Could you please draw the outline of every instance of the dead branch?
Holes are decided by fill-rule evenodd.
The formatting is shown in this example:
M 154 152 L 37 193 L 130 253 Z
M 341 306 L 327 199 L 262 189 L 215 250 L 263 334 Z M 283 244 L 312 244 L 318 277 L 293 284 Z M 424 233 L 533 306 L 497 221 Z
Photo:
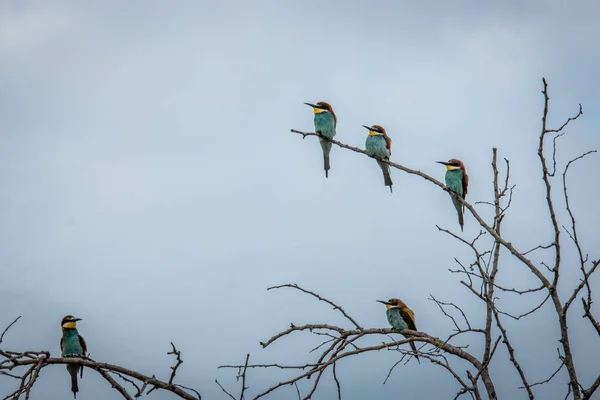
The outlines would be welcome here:
M 518 315 L 514 315 L 510 313 L 503 311 L 496 307 L 498 313 L 506 316 L 511 318 L 515 320 L 519 320 L 524 317 L 528 316 L 534 313 L 542 307 L 550 297 L 550 294 L 547 294 L 543 300 L 537 305 L 529 310 Z
M 470 363 L 477 371 L 474 380 L 475 384 L 481 379 L 490 397 L 495 399 L 495 390 L 487 370 L 487 366 L 463 349 L 452 345 L 448 340 L 443 340 L 421 332 L 407 330 L 403 332 L 408 338 L 373 345 L 363 344 L 363 340 L 374 335 L 383 335 L 389 338 L 398 333 L 390 328 L 360 328 L 348 329 L 328 324 L 313 324 L 299 325 L 291 324 L 289 328 L 276 334 L 261 345 L 265 348 L 277 341 L 295 332 L 309 332 L 315 335 L 321 335 L 325 333 L 332 338 L 331 344 L 321 351 L 316 362 L 302 365 L 258 364 L 230 365 L 223 365 L 218 368 L 263 368 L 296 369 L 303 371 L 294 377 L 272 386 L 255 396 L 254 400 L 265 396 L 282 387 L 295 384 L 302 380 L 308 380 L 316 373 L 316 377 L 305 399 L 310 398 L 315 392 L 325 371 L 329 368 L 333 371 L 339 361 L 349 357 L 368 352 L 387 350 L 399 351 L 404 354 L 414 354 L 410 351 L 398 347 L 409 342 L 421 342 L 432 346 L 429 351 L 418 350 L 418 355 L 436 361 L 446 353 L 463 359 Z M 291 287 L 334 306 L 334 308 L 347 315 L 343 308 L 322 296 L 296 285 L 287 284 L 276 287 Z M 338 389 L 338 398 L 341 398 L 341 385 L 336 370 L 332 377 Z M 357 322 L 352 323 L 356 326 L 360 326 Z M 441 365 L 441 361 L 433 364 Z M 455 377 L 460 375 L 454 371 Z M 473 392 L 473 387 L 467 386 Z M 452 368 L 447 364 L 445 368 Z
M 500 316 L 498 314 L 497 309 L 493 308 L 496 325 L 500 330 L 503 338 L 503 342 L 505 345 L 509 354 L 509 358 L 515 369 L 516 369 L 523 384 L 524 385 L 520 388 L 524 388 L 527 392 L 529 399 L 534 399 L 534 396 L 523 369 L 520 364 L 517 360 L 514 348 L 510 342 L 507 330 L 503 326 L 500 320 Z
M 589 320 L 592 324 L 599 336 L 600 336 L 600 325 L 598 322 L 591 313 L 591 303 L 586 301 L 583 297 L 582 299 L 583 307 L 585 312 L 583 317 L 588 318 Z M 598 266 L 598 263 L 594 264 Z
M 552 185 L 550 181 L 551 176 L 548 169 L 546 159 L 544 155 L 544 143 L 547 133 L 561 133 L 566 126 L 571 122 L 579 118 L 583 113 L 581 104 L 580 103 L 578 113 L 573 117 L 568 118 L 558 129 L 549 129 L 547 125 L 547 119 L 549 108 L 549 103 L 548 86 L 545 78 L 542 78 L 543 88 L 542 93 L 544 97 L 544 105 L 542 121 L 542 127 L 539 140 L 538 155 L 542 169 L 542 178 L 544 182 L 546 190 L 546 200 L 554 233 L 553 248 L 554 246 L 554 265 L 551 269 L 554 275 L 552 283 L 548 288 L 557 313 L 561 334 L 561 341 L 564 353 L 564 360 L 570 379 L 569 385 L 575 399 L 581 398 L 580 388 L 571 350 L 567 324 L 567 308 L 563 308 L 558 293 L 555 289 L 558 283 L 562 257 L 560 235 L 561 231 L 558 222 L 552 197 Z
M 112 388 L 116 389 L 125 399 L 129 400 L 133 400 L 133 397 L 127 392 L 123 386 L 118 383 L 111 377 L 107 371 L 101 369 L 97 369 L 97 372 L 106 380 L 110 383 Z
M 598 388 L 600 385 L 600 374 L 593 383 L 588 389 L 583 390 L 583 400 L 587 400 L 592 398 L 592 396 Z
M 171 377 L 168 382 L 162 381 L 154 377 L 150 377 L 133 370 L 116 365 L 95 361 L 88 357 L 79 358 L 73 357 L 50 358 L 50 353 L 46 351 L 33 351 L 19 352 L 0 350 L 0 375 L 8 376 L 22 380 L 19 388 L 5 398 L 17 399 L 24 394 L 27 399 L 42 369 L 49 366 L 60 364 L 66 365 L 73 364 L 92 369 L 96 371 L 115 389 L 126 399 L 133 398 L 122 385 L 117 382 L 110 374 L 113 374 L 130 383 L 138 389 L 135 397 L 141 396 L 146 388 L 150 387 L 149 393 L 154 390 L 161 389 L 172 393 L 180 398 L 188 400 L 201 400 L 200 394 L 196 391 L 173 383 L 177 369 L 182 362 L 179 352 L 175 347 L 172 343 L 173 351 L 168 353 L 176 355 L 177 363 L 172 369 Z M 0 337 L 0 341 L 6 332 L 19 320 L 19 316 L 6 328 Z M 7 371 L 19 371 L 24 369 L 26 371 L 19 373 L 8 374 Z M 192 395 L 185 390 L 193 391 L 197 396 Z M 140 382 L 138 386 L 134 381 Z
M 170 367 L 172 371 L 168 382 L 169 385 L 172 385 L 178 368 L 184 362 L 181 358 L 181 352 L 177 350 L 173 342 L 170 342 L 171 346 L 172 346 L 172 350 L 166 354 L 171 354 L 175 355 L 176 359 L 176 363 L 174 366 Z
M 244 393 L 247 388 L 246 385 L 246 371 L 247 371 L 250 354 L 247 354 L 243 370 L 241 376 L 242 380 L 241 391 L 239 399 L 242 400 L 244 399 Z
M 360 325 L 351 317 L 347 314 L 343 308 L 311 291 L 302 288 L 296 284 L 286 284 L 284 285 L 280 285 L 267 288 L 267 290 L 277 289 L 282 288 L 286 288 L 286 287 L 295 289 L 313 296 L 320 300 L 329 304 L 333 307 L 334 310 L 338 310 L 343 314 L 345 318 L 352 322 L 357 329 L 361 329 Z
M 13 320 L 3 331 L 1 335 L 0 333 L 0 343 L 1 345 L 4 337 L 4 336 L 9 329 L 22 317 L 20 316 L 19 316 Z
M 529 270 L 548 288 L 552 287 L 551 283 L 532 262 L 520 252 L 509 242 L 496 233 L 494 229 L 484 221 L 471 204 L 459 197 L 456 197 L 473 216 L 477 221 L 481 227 L 489 233 L 504 247 L 515 257 L 528 267 Z M 389 165 L 394 168 L 401 170 L 409 174 L 418 176 L 432 183 L 447 192 L 452 193 L 444 184 L 432 177 L 420 171 L 412 169 L 391 161 L 381 159 L 380 161 Z M 318 133 L 312 132 L 303 132 L 291 128 L 291 132 L 301 134 L 304 138 L 307 136 L 317 136 L 338 146 L 355 152 L 360 153 L 372 158 L 375 158 L 366 153 L 366 151 L 356 147 L 350 146 L 339 141 L 331 139 L 327 139 Z
M 223 392 L 229 396 L 232 400 L 236 400 L 234 396 L 230 393 L 221 385 L 217 379 L 215 379 L 215 383 L 220 387 Z
M 568 162 L 563 173 L 563 189 L 568 212 L 571 220 L 571 230 L 565 230 L 577 248 L 582 279 L 564 304 L 557 291 L 562 262 L 561 231 L 553 197 L 551 178 L 557 173 L 557 140 L 565 134 L 564 129 L 583 114 L 581 103 L 576 115 L 569 118 L 557 129 L 550 129 L 547 124 L 549 109 L 548 83 L 543 79 L 543 87 L 544 105 L 538 151 L 545 188 L 546 203 L 553 231 L 552 243 L 545 245 L 538 245 L 524 252 L 519 252 L 501 233 L 501 224 L 513 198 L 514 185 L 509 186 L 510 162 L 505 158 L 506 170 L 503 184 L 500 183 L 497 161 L 497 151 L 494 147 L 492 164 L 494 201 L 479 201 L 475 203 L 493 206 L 495 211 L 493 223 L 486 224 L 473 207 L 461 198 L 457 198 L 474 217 L 483 229 L 473 242 L 438 226 L 438 230 L 442 231 L 471 248 L 474 255 L 474 260 L 467 269 L 461 261 L 454 259 L 461 269 L 449 271 L 464 274 L 466 280 L 461 282 L 471 293 L 484 302 L 486 309 L 486 321 L 484 329 L 472 329 L 465 315 L 463 316 L 468 328 L 462 329 L 455 317 L 446 311 L 445 307 L 456 306 L 452 303 L 443 303 L 431 296 L 445 316 L 451 319 L 456 330 L 460 333 L 475 331 L 485 333 L 485 348 L 482 362 L 483 370 L 487 367 L 496 349 L 492 342 L 493 320 L 502 333 L 503 341 L 506 345 L 512 363 L 519 374 L 529 397 L 533 400 L 533 394 L 523 371 L 516 359 L 515 352 L 509 340 L 508 333 L 500 321 L 500 315 L 505 315 L 517 320 L 536 312 L 550 299 L 557 314 L 560 328 L 560 339 L 564 353 L 563 360 L 569 374 L 569 391 L 575 399 L 581 399 L 581 391 L 574 364 L 567 328 L 567 311 L 578 294 L 585 288 L 587 298 L 582 298 L 585 315 L 600 335 L 600 327 L 591 312 L 592 292 L 589 282 L 589 277 L 596 269 L 599 263 L 592 263 L 591 268 L 585 268 L 588 258 L 584 254 L 578 238 L 574 214 L 571 209 L 567 192 L 566 176 L 571 164 L 593 152 L 587 152 Z M 532 288 L 521 289 L 511 288 L 496 283 L 496 278 L 499 272 L 500 247 L 506 249 L 529 269 L 540 280 L 540 285 Z M 542 301 L 528 311 L 515 315 L 499 310 L 495 304 L 495 289 L 500 289 L 503 293 L 523 295 L 546 290 L 547 294 Z M 552 266 L 543 261 L 539 264 L 547 269 L 551 276 L 549 279 L 526 255 L 535 251 L 553 249 L 554 261 Z M 447 191 L 447 187 L 435 179 L 428 175 L 388 160 L 379 160 L 392 167 L 422 178 Z M 491 250 L 481 251 L 477 242 L 483 232 L 489 233 L 495 241 Z M 552 157 L 550 163 L 545 157 L 545 143 L 548 134 L 555 134 L 552 139 Z M 364 150 L 333 140 L 329 141 L 346 149 L 369 156 Z M 289 329 L 270 339 L 276 340 L 298 329 L 308 329 L 293 326 Z M 311 135 L 318 136 L 325 140 L 320 134 L 291 130 L 305 137 Z M 475 397 L 479 396 L 476 386 L 471 393 L 463 387 L 463 394 L 468 392 Z M 332 334 L 348 335 L 348 331 L 341 332 L 334 328 Z M 333 352 L 337 342 L 333 341 L 329 351 Z M 469 374 L 469 379 L 476 379 L 478 375 Z M 508 196 L 503 205 L 500 200 Z M 321 325 L 324 329 L 332 328 Z

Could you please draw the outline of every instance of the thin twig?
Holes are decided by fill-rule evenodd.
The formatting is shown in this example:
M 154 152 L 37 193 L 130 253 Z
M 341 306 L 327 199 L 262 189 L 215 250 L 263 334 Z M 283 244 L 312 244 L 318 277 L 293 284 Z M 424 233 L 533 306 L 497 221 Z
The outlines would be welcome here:
M 106 380 L 110 383 L 112 388 L 116 389 L 125 399 L 129 400 L 133 400 L 133 398 L 126 390 L 123 386 L 118 383 L 110 376 L 108 372 L 107 372 L 102 369 L 96 369 L 97 372 Z
M 247 387 L 246 386 L 246 373 L 247 371 L 250 354 L 247 354 L 242 374 L 241 375 L 242 380 L 241 389 L 239 400 L 244 400 L 244 393 Z
M 220 387 L 223 392 L 229 396 L 232 400 L 236 400 L 234 396 L 230 393 L 219 383 L 217 379 L 215 379 L 215 383 Z
M 361 327 L 353 318 L 349 316 L 343 308 L 329 300 L 324 298 L 317 294 L 313 292 L 303 288 L 296 284 L 283 284 L 285 285 L 280 285 L 267 288 L 269 290 L 289 287 L 300 291 L 313 296 L 322 301 L 332 306 L 334 310 L 338 310 L 351 322 L 352 322 L 357 329 L 361 329 Z
M 178 368 L 183 362 L 181 358 L 181 352 L 177 350 L 173 342 L 170 342 L 171 346 L 172 346 L 172 350 L 166 354 L 172 354 L 176 356 L 176 363 L 174 366 L 170 367 L 172 370 L 168 383 L 170 385 L 172 385 Z

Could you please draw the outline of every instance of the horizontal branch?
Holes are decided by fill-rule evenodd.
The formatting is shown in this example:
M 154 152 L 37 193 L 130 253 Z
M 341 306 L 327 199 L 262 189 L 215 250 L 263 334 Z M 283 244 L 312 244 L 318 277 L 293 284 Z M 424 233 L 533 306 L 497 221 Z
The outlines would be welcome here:
M 154 387 L 154 388 L 161 389 L 171 392 L 184 399 L 189 400 L 199 400 L 200 397 L 193 396 L 174 384 L 170 384 L 155 378 L 154 376 L 150 377 L 140 373 L 117 365 L 99 362 L 88 359 L 71 357 L 61 358 L 27 359 L 16 359 L 13 357 L 9 364 L 1 364 L 0 371 L 5 369 L 10 370 L 17 367 L 24 366 L 32 366 L 41 363 L 41 368 L 49 365 L 60 364 L 66 364 L 81 365 L 95 370 L 99 372 L 106 378 L 106 376 L 99 371 L 108 371 L 125 375 L 131 377 Z
M 480 372 L 485 385 L 491 398 L 495 398 L 495 390 L 486 369 L 478 359 L 462 349 L 452 345 L 445 341 L 422 332 L 409 330 L 403 330 L 402 334 L 407 336 L 407 338 L 378 345 L 365 347 L 357 347 L 353 350 L 343 352 L 337 351 L 325 362 L 322 357 L 316 367 L 288 381 L 280 383 L 255 397 L 257 399 L 266 395 L 279 387 L 288 385 L 322 371 L 339 360 L 353 355 L 395 347 L 410 342 L 421 342 L 428 343 L 445 352 L 456 356 L 469 362 Z M 327 330 L 340 334 L 339 338 L 347 342 L 352 342 L 359 338 L 369 335 L 383 335 L 390 336 L 399 332 L 391 328 L 379 328 L 346 330 L 339 327 L 327 324 L 310 324 L 297 326 L 292 324 L 290 328 L 272 337 L 267 341 L 260 343 L 264 348 L 281 338 L 293 332 L 321 330 Z M 279 368 L 283 368 L 277 364 L 263 365 L 248 365 L 248 368 L 273 366 Z M 225 368 L 238 368 L 241 366 L 221 366 Z M 305 366 L 294 366 L 303 370 Z

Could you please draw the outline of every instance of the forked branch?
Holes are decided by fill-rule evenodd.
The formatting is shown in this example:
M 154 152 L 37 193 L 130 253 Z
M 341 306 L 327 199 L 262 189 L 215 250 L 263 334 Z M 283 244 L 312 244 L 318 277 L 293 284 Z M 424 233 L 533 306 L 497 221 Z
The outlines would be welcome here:
M 51 357 L 48 351 L 34 351 L 18 352 L 0 349 L 0 375 L 19 380 L 21 385 L 15 390 L 3 399 L 17 399 L 23 395 L 28 399 L 41 370 L 46 367 L 59 364 L 67 365 L 71 364 L 78 365 L 95 370 L 125 399 L 131 399 L 159 389 L 170 392 L 182 399 L 191 400 L 201 400 L 201 396 L 196 390 L 173 383 L 178 368 L 182 363 L 180 350 L 179 352 L 171 342 L 172 350 L 167 354 L 175 354 L 177 363 L 173 366 L 169 381 L 162 381 L 153 376 L 148 376 L 133 370 L 117 365 L 94 361 L 88 357 L 83 358 L 67 357 Z M 136 389 L 133 395 L 128 392 L 124 385 L 118 382 L 115 377 Z M 0 345 L 5 334 L 17 321 L 21 317 L 18 317 L 6 328 L 0 337 Z
M 462 348 L 452 345 L 449 339 L 443 340 L 422 332 L 406 330 L 401 333 L 408 338 L 400 340 L 394 339 L 374 344 L 367 339 L 382 335 L 391 338 L 399 332 L 389 328 L 363 328 L 339 305 L 319 294 L 303 288 L 296 284 L 284 284 L 273 288 L 287 287 L 293 288 L 327 303 L 343 314 L 349 322 L 360 327 L 349 328 L 328 324 L 311 324 L 299 325 L 291 324 L 289 328 L 276 334 L 261 344 L 264 348 L 294 333 L 308 332 L 321 338 L 324 334 L 328 339 L 322 344 L 329 343 L 326 347 L 319 346 L 314 349 L 321 349 L 316 361 L 302 365 L 269 364 L 224 365 L 219 368 L 235 368 L 239 369 L 256 368 L 294 369 L 301 371 L 294 377 L 278 383 L 268 388 L 254 397 L 255 400 L 263 397 L 282 387 L 295 384 L 303 380 L 307 380 L 316 375 L 311 388 L 303 399 L 308 399 L 314 394 L 325 371 L 329 368 L 333 371 L 339 361 L 350 357 L 369 352 L 385 350 L 391 350 L 398 351 L 403 357 L 415 355 L 412 351 L 399 347 L 410 342 L 418 342 L 430 345 L 428 350 L 418 349 L 418 355 L 450 370 L 455 377 L 461 376 L 447 364 L 447 356 L 451 355 L 467 361 L 474 368 L 472 376 L 475 383 L 480 379 L 487 391 L 490 399 L 496 398 L 494 386 L 487 370 L 487 366 Z M 341 398 L 342 387 L 337 372 L 332 375 L 338 391 L 338 398 Z M 476 389 L 464 383 L 463 377 L 458 379 L 463 389 L 475 393 Z

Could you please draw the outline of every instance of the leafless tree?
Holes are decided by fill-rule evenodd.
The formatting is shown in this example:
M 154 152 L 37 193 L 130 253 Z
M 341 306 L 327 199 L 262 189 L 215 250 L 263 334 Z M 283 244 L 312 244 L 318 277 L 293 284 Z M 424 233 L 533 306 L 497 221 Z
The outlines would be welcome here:
M 565 128 L 583 114 L 581 104 L 577 113 L 556 129 L 548 128 L 549 99 L 547 81 L 543 79 L 544 106 L 537 155 L 544 184 L 544 195 L 551 224 L 551 241 L 528 249 L 517 249 L 510 239 L 503 236 L 501 224 L 512 203 L 514 187 L 510 182 L 511 166 L 508 160 L 498 161 L 498 149 L 492 149 L 491 171 L 492 179 L 491 201 L 474 203 L 477 207 L 457 197 L 482 228 L 475 237 L 467 239 L 439 226 L 438 230 L 466 246 L 473 255 L 469 262 L 454 259 L 457 268 L 449 270 L 459 278 L 459 282 L 485 308 L 484 321 L 472 321 L 458 304 L 441 300 L 439 295 L 429 297 L 455 328 L 446 337 L 438 338 L 424 332 L 405 330 L 406 339 L 398 340 L 395 330 L 365 327 L 342 306 L 319 294 L 295 284 L 286 284 L 268 288 L 297 290 L 328 305 L 344 317 L 345 326 L 321 323 L 298 325 L 293 324 L 261 344 L 264 349 L 277 341 L 287 340 L 294 334 L 313 335 L 323 341 L 311 351 L 315 356 L 314 362 L 293 364 L 289 360 L 284 363 L 252 364 L 248 354 L 243 364 L 220 366 L 236 370 L 240 388 L 235 394 L 216 381 L 226 395 L 235 400 L 247 399 L 248 387 L 247 372 L 251 369 L 274 369 L 294 371 L 292 378 L 272 384 L 252 396 L 256 400 L 290 385 L 299 399 L 310 399 L 319 386 L 326 371 L 330 371 L 337 390 L 338 400 L 343 394 L 341 379 L 336 368 L 339 361 L 365 353 L 385 350 L 398 353 L 398 360 L 389 370 L 386 381 L 398 366 L 411 360 L 415 355 L 448 372 L 458 383 L 460 388 L 454 397 L 469 396 L 473 399 L 497 399 L 498 395 L 489 367 L 498 360 L 498 349 L 504 346 L 520 381 L 517 385 L 529 399 L 535 399 L 536 388 L 566 376 L 566 398 L 590 400 L 600 385 L 600 367 L 593 382 L 583 382 L 578 378 L 579 364 L 573 357 L 568 322 L 569 310 L 578 310 L 572 306 L 579 299 L 582 305 L 578 312 L 600 336 L 600 324 L 594 315 L 591 277 L 600 263 L 600 259 L 589 258 L 578 235 L 576 219 L 569 200 L 567 185 L 568 172 L 575 163 L 595 151 L 589 151 L 572 158 L 559 170 L 556 156 L 558 140 L 566 134 Z M 174 383 L 176 372 L 182 362 L 181 354 L 171 342 L 171 352 L 177 359 L 167 382 L 120 366 L 95 361 L 89 358 L 52 358 L 48 351 L 12 351 L 3 349 L 3 337 L 16 322 L 18 317 L 0 334 L 0 377 L 15 380 L 17 388 L 3 399 L 28 399 L 41 369 L 56 364 L 78 364 L 95 370 L 127 400 L 158 389 L 166 390 L 183 399 L 202 399 L 197 391 Z M 506 319 L 520 320 L 537 312 L 549 301 L 556 316 L 555 323 L 560 335 L 556 369 L 548 378 L 534 383 L 519 362 L 520 356 L 513 345 L 513 336 L 505 326 Z M 516 288 L 500 280 L 502 267 L 509 258 L 534 276 L 537 282 L 534 287 Z M 397 169 L 424 179 L 455 196 L 443 183 L 424 173 L 387 160 L 379 160 Z M 529 301 L 522 301 L 523 309 L 520 313 L 511 313 L 499 308 L 498 298 L 516 296 Z M 456 342 L 458 337 L 468 337 L 469 341 L 481 340 L 485 351 L 476 356 Z M 567 291 L 561 275 L 579 273 L 579 282 Z M 561 223 L 556 204 L 565 203 L 567 223 Z M 483 207 L 492 207 L 492 218 L 487 222 L 477 211 Z M 576 260 L 568 260 L 565 248 L 569 242 L 576 248 Z M 337 146 L 368 156 L 364 150 L 331 140 Z M 531 254 L 550 254 L 551 263 L 532 259 Z M 302 394 L 298 382 L 311 380 L 308 392 Z M 418 343 L 417 355 L 405 346 L 409 342 Z M 305 138 L 319 133 L 291 130 Z M 463 372 L 458 366 L 460 361 L 469 368 Z M 535 302 L 541 292 L 543 300 Z
M 35 384 L 42 369 L 51 365 L 62 364 L 74 364 L 89 368 L 97 372 L 124 398 L 130 400 L 160 389 L 171 392 L 177 397 L 187 400 L 202 400 L 200 392 L 173 382 L 178 369 L 183 362 L 180 352 L 171 341 L 171 350 L 167 353 L 174 355 L 176 359 L 175 365 L 171 367 L 171 371 L 168 381 L 161 381 L 154 376 L 147 376 L 139 372 L 116 365 L 94 361 L 88 356 L 77 358 L 73 357 L 59 358 L 51 357 L 50 352 L 45 350 L 37 351 L 17 351 L 3 350 L 2 345 L 4 337 L 9 330 L 21 317 L 17 317 L 14 321 L 7 326 L 0 336 L 0 378 L 14 379 L 17 388 L 4 396 L 3 400 L 16 400 L 22 397 L 29 399 Z
M 600 366 L 594 382 L 582 382 L 578 377 L 578 365 L 572 354 L 567 315 L 578 298 L 583 306 L 578 311 L 594 328 L 600 337 L 600 326 L 592 311 L 593 295 L 590 278 L 600 263 L 600 259 L 590 259 L 583 248 L 578 235 L 575 215 L 570 205 L 567 186 L 567 176 L 573 164 L 595 151 L 588 151 L 573 158 L 564 165 L 559 174 L 556 155 L 558 139 L 566 134 L 565 128 L 583 114 L 581 104 L 576 114 L 554 130 L 548 126 L 549 98 L 547 81 L 542 79 L 544 103 L 537 155 L 545 188 L 544 195 L 552 228 L 550 243 L 542 243 L 528 250 L 520 249 L 502 234 L 502 222 L 512 203 L 514 186 L 510 184 L 511 166 L 508 160 L 498 161 L 498 149 L 491 150 L 492 201 L 476 203 L 477 208 L 452 193 L 443 183 L 424 173 L 387 160 L 378 160 L 409 174 L 421 177 L 460 200 L 482 228 L 474 238 L 466 239 L 440 226 L 436 227 L 471 250 L 473 257 L 469 264 L 454 258 L 457 268 L 449 270 L 460 277 L 459 281 L 485 308 L 485 321 L 471 321 L 466 313 L 455 303 L 442 301 L 432 295 L 429 299 L 437 304 L 441 313 L 451 321 L 455 329 L 444 338 L 433 337 L 424 332 L 404 331 L 408 338 L 399 340 L 391 336 L 393 329 L 376 329 L 364 327 L 341 306 L 319 294 L 294 284 L 276 286 L 268 289 L 289 288 L 300 291 L 328 304 L 344 316 L 348 326 L 324 324 L 292 325 L 261 344 L 264 348 L 295 333 L 314 335 L 324 338 L 321 344 L 312 350 L 316 354 L 314 362 L 295 365 L 287 363 L 248 364 L 248 357 L 244 365 L 223 365 L 222 368 L 236 368 L 240 377 L 250 368 L 282 369 L 299 371 L 290 379 L 276 383 L 256 394 L 253 399 L 258 399 L 286 386 L 293 385 L 299 399 L 309 399 L 316 391 L 326 370 L 330 370 L 337 389 L 338 399 L 342 399 L 342 387 L 336 368 L 338 361 L 364 353 L 385 350 L 393 350 L 399 352 L 398 362 L 391 367 L 388 377 L 398 365 L 414 354 L 401 345 L 413 341 L 421 344 L 417 355 L 444 369 L 461 385 L 454 399 L 466 395 L 474 399 L 498 399 L 490 369 L 499 346 L 505 346 L 512 366 L 518 374 L 520 382 L 516 384 L 530 400 L 535 398 L 536 387 L 547 384 L 558 376 L 566 376 L 566 398 L 578 399 L 590 399 L 600 384 Z M 556 370 L 545 380 L 532 383 L 519 361 L 519 356 L 513 346 L 513 337 L 505 326 L 506 318 L 519 320 L 538 311 L 549 301 L 554 309 L 560 336 Z M 534 276 L 538 282 L 535 287 L 515 288 L 498 280 L 502 268 L 501 258 L 511 257 Z M 530 305 L 531 301 L 520 301 L 524 308 L 520 314 L 510 313 L 497 306 L 500 296 L 516 296 L 527 299 L 533 299 L 543 292 L 543 300 Z M 477 357 L 455 343 L 456 337 L 469 335 L 469 341 L 482 340 L 484 349 L 483 354 Z M 579 283 L 566 293 L 560 275 L 580 273 Z M 568 221 L 561 224 L 556 208 L 561 196 L 566 206 Z M 564 249 L 566 241 L 570 241 L 577 249 L 577 260 L 567 260 Z M 531 253 L 550 253 L 553 263 L 533 261 Z M 494 211 L 492 221 L 483 220 L 478 210 L 482 207 L 492 207 Z M 364 150 L 331 139 L 336 146 L 369 156 Z M 301 395 L 298 382 L 314 378 L 307 393 Z M 458 358 L 465 361 L 471 366 L 463 373 L 456 367 Z M 321 134 L 291 129 L 305 138 Z M 366 339 L 375 335 L 386 340 L 375 345 Z M 558 374 L 565 368 L 567 374 Z M 560 283 L 562 291 L 557 290 Z

